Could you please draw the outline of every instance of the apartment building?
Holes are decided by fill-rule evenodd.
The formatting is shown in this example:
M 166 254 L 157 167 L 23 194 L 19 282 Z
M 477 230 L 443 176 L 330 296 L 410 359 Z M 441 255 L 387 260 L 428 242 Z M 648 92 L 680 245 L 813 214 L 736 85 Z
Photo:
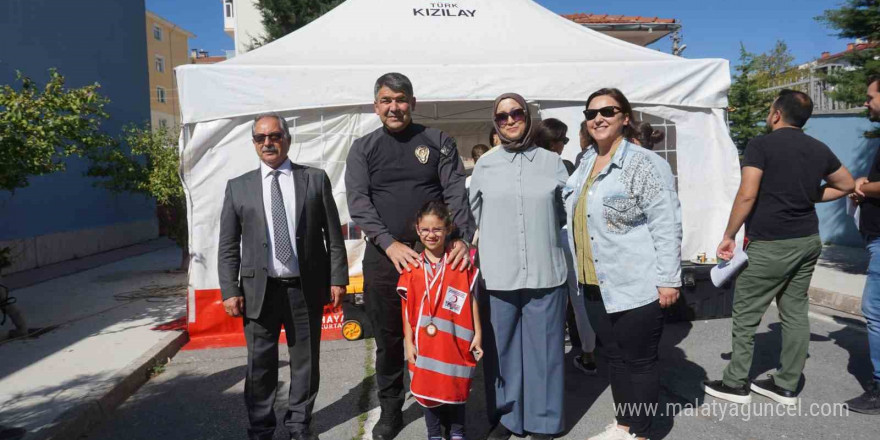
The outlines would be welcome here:
M 153 127 L 166 127 L 171 128 L 180 126 L 180 113 L 176 82 L 173 71 L 176 66 L 191 63 L 188 46 L 189 38 L 195 38 L 194 34 L 167 20 L 149 11 L 146 11 L 147 63 L 149 74 L 150 106 L 150 121 Z

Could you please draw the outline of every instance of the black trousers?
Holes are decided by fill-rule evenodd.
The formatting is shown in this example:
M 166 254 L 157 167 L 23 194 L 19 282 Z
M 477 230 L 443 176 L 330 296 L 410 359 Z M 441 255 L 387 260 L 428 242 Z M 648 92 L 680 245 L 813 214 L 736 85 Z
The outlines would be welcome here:
M 283 422 L 291 433 L 308 429 L 319 384 L 319 348 L 321 333 L 322 305 L 318 301 L 308 300 L 298 284 L 294 286 L 280 283 L 270 278 L 266 288 L 266 296 L 258 319 L 244 319 L 244 325 L 248 354 L 245 388 L 245 399 L 250 425 L 247 436 L 252 440 L 271 440 L 276 426 L 276 419 L 274 407 L 278 382 L 278 342 L 282 325 L 285 329 L 290 360 L 290 373 L 291 377 L 287 411 Z
M 575 316 L 573 306 L 570 299 L 567 304 L 566 311 L 566 325 L 568 330 L 569 338 L 572 348 L 580 350 L 581 348 L 581 340 L 579 335 Z
M 427 430 L 428 439 L 432 440 L 443 439 L 441 427 L 446 426 L 448 430 L 450 440 L 460 440 L 464 438 L 465 434 L 466 408 L 466 404 L 446 404 L 431 408 L 423 407 L 423 411 Z
M 641 437 L 646 437 L 651 427 L 651 422 L 659 401 L 659 379 L 658 358 L 659 344 L 663 328 L 663 314 L 658 300 L 634 309 L 608 314 L 606 310 L 598 286 L 581 285 L 585 292 L 584 297 L 587 313 L 596 335 L 601 352 L 608 360 L 611 389 L 615 405 L 615 414 L 618 424 L 629 427 L 632 434 Z
M 405 367 L 404 356 L 402 310 L 401 299 L 396 289 L 400 276 L 389 259 L 379 247 L 368 241 L 363 261 L 365 307 L 371 322 L 376 344 L 376 380 L 379 400 L 383 409 L 399 410 L 404 402 L 404 373 Z

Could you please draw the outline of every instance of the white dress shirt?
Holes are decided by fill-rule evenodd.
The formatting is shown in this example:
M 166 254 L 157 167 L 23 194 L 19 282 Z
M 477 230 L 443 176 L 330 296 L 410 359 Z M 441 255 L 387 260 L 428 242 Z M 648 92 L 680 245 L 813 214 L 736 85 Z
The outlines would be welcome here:
M 262 189 L 263 205 L 266 219 L 267 235 L 269 240 L 268 253 L 268 276 L 278 278 L 300 277 L 300 273 L 296 246 L 295 197 L 294 182 L 292 172 L 292 166 L 290 160 L 286 159 L 278 169 L 279 173 L 278 179 L 284 204 L 292 250 L 291 258 L 285 263 L 278 260 L 275 255 L 275 242 L 272 212 L 272 174 L 275 170 L 261 161 Z

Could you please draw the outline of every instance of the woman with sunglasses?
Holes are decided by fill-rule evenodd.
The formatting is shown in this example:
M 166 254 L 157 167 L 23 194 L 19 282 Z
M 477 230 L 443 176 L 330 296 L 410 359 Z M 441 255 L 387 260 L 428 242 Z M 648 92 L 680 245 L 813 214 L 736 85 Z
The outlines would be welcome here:
M 563 191 L 568 218 L 569 242 L 574 250 L 576 270 L 590 322 L 597 335 L 601 351 L 608 361 L 611 388 L 615 404 L 616 420 L 592 440 L 646 438 L 651 427 L 651 415 L 642 410 L 658 403 L 659 395 L 658 350 L 663 327 L 663 309 L 672 305 L 678 298 L 680 284 L 680 246 L 682 234 L 679 203 L 670 166 L 658 155 L 630 142 L 636 135 L 631 125 L 632 108 L 625 96 L 618 89 L 600 89 L 589 96 L 584 113 L 592 143 Z
M 510 93 L 497 97 L 494 106 L 494 123 L 502 144 L 494 153 L 484 155 L 476 165 L 471 183 L 470 202 L 481 235 L 478 248 L 481 269 L 489 298 L 489 326 L 484 326 L 484 364 L 487 386 L 493 389 L 486 395 L 490 421 L 498 421 L 488 437 L 494 440 L 507 439 L 514 433 L 521 436 L 529 434 L 531 439 L 549 439 L 563 430 L 564 362 L 564 317 L 567 298 L 567 269 L 559 232 L 566 219 L 560 193 L 569 175 L 559 156 L 533 144 L 534 128 L 526 101 L 519 95 Z

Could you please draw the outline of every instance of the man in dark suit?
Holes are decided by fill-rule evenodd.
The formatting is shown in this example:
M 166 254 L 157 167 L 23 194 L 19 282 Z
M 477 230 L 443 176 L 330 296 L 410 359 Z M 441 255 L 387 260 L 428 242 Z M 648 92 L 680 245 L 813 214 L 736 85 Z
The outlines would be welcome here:
M 288 410 L 284 420 L 292 439 L 312 440 L 319 438 L 310 429 L 311 414 L 319 385 L 319 350 L 323 306 L 329 302 L 339 306 L 348 283 L 347 257 L 339 219 L 328 176 L 322 170 L 292 163 L 287 157 L 290 146 L 290 135 L 286 121 L 277 114 L 263 114 L 255 118 L 252 133 L 255 150 L 261 160 L 260 168 L 228 181 L 221 215 L 218 254 L 218 275 L 226 312 L 233 317 L 243 316 L 248 352 L 245 398 L 250 424 L 248 435 L 251 440 L 272 440 L 276 423 L 274 406 L 278 375 L 278 342 L 282 325 L 285 329 L 290 357 L 291 379 Z

